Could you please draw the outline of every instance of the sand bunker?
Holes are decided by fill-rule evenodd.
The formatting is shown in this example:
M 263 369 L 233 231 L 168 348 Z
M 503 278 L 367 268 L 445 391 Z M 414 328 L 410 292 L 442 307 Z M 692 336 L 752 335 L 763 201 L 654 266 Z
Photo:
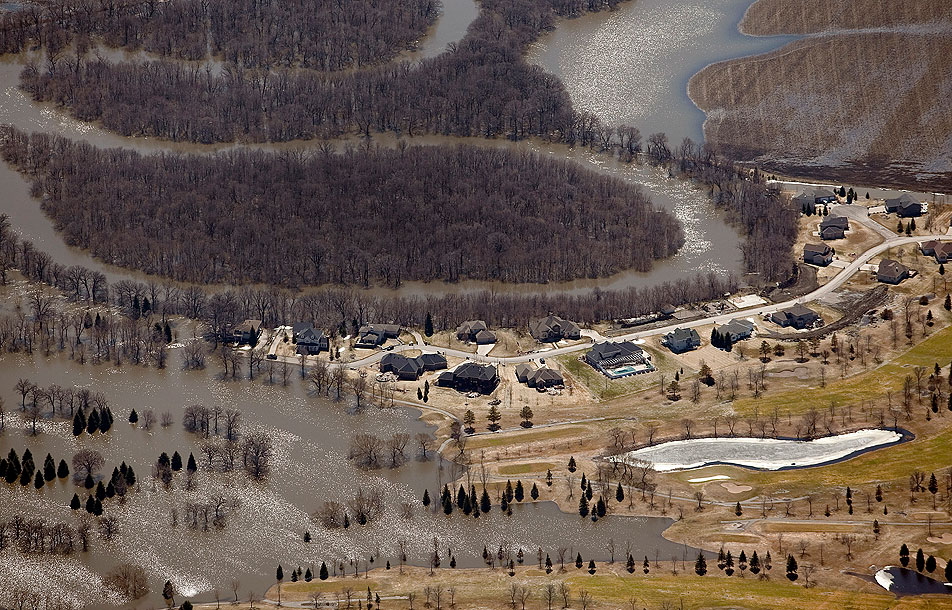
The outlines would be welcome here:
M 731 482 L 722 482 L 721 486 L 731 494 L 736 494 L 748 492 L 752 490 L 752 487 L 747 485 L 742 485 Z
M 947 533 L 940 536 L 927 537 L 927 540 L 929 543 L 946 545 L 952 544 L 952 533 Z

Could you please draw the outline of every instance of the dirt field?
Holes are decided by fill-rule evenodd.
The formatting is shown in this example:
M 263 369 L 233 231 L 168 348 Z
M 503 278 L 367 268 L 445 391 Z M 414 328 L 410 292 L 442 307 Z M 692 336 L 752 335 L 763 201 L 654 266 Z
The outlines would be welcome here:
M 847 2 L 843 0 L 760 0 L 750 9 L 743 23 L 748 32 L 763 33 L 831 32 L 793 42 L 767 55 L 738 59 L 709 66 L 690 79 L 689 95 L 708 116 L 705 126 L 706 139 L 739 159 L 756 161 L 771 169 L 828 177 L 871 176 L 884 183 L 915 184 L 943 191 L 952 180 L 952 75 L 945 59 L 952 54 L 952 18 L 948 4 L 921 0 L 914 2 Z M 876 27 L 885 28 L 877 32 L 843 29 Z

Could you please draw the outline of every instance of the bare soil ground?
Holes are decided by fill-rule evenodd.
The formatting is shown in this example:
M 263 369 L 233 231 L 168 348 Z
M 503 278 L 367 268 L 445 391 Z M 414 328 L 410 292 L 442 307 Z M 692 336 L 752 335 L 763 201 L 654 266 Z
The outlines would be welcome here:
M 952 75 L 945 59 L 952 54 L 952 18 L 948 4 L 920 0 L 913 2 L 846 2 L 842 0 L 812 0 L 803 3 L 784 0 L 760 0 L 749 10 L 743 24 L 752 33 L 794 33 L 823 31 L 767 54 L 712 64 L 694 76 L 689 83 L 689 95 L 707 115 L 705 138 L 739 159 L 756 161 L 771 169 L 835 178 L 867 176 L 882 183 L 917 185 L 947 191 L 952 175 Z

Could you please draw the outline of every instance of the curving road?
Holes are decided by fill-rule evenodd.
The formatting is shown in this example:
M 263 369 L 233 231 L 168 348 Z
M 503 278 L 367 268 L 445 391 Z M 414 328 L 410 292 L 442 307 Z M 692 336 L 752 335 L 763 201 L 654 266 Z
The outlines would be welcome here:
M 904 236 L 893 236 L 867 250 L 825 284 L 808 294 L 792 300 L 703 318 L 687 322 L 682 322 L 663 327 L 639 331 L 613 337 L 614 341 L 635 340 L 667 333 L 672 327 L 693 328 L 711 324 L 723 324 L 739 316 L 763 316 L 799 304 L 812 302 L 828 295 L 836 290 L 849 280 L 861 267 L 875 257 L 892 248 L 931 240 L 952 241 L 952 235 Z M 585 343 L 522 355 L 505 357 L 483 356 L 461 350 L 425 345 L 418 333 L 414 333 L 417 344 L 396 346 L 390 352 L 400 352 L 413 349 L 429 353 L 438 353 L 479 362 L 499 364 L 516 364 L 538 359 L 572 353 L 589 349 L 591 344 Z M 341 364 L 353 369 L 377 363 L 387 351 L 377 351 L 367 357 Z

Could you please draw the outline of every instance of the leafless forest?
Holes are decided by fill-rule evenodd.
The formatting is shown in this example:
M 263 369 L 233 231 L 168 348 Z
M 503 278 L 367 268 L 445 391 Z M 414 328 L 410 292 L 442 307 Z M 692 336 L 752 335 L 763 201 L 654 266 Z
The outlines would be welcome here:
M 344 133 L 382 131 L 411 134 L 425 132 L 449 135 L 522 138 L 535 135 L 583 145 L 596 136 L 597 121 L 575 112 L 560 80 L 523 60 L 526 45 L 552 26 L 555 18 L 608 8 L 618 1 L 565 2 L 560 0 L 486 0 L 464 39 L 450 51 L 416 66 L 392 62 L 376 68 L 334 75 L 313 70 L 278 68 L 263 70 L 230 63 L 220 75 L 201 66 L 168 59 L 146 62 L 115 62 L 95 57 L 82 45 L 67 53 L 68 28 L 51 29 L 41 17 L 12 19 L 1 29 L 0 48 L 12 53 L 40 43 L 49 53 L 44 65 L 29 65 L 22 74 L 22 85 L 34 99 L 57 103 L 82 120 L 101 121 L 105 127 L 125 135 L 147 135 L 183 141 L 228 142 L 237 140 L 278 141 L 336 136 Z M 227 20 L 223 28 L 242 41 L 249 37 L 249 57 L 255 57 L 253 37 Z M 259 62 L 239 53 L 241 62 Z M 288 46 L 276 44 L 271 53 Z
M 367 146 L 337 154 L 328 148 L 313 155 L 238 151 L 209 155 L 143 155 L 130 151 L 101 149 L 63 139 L 6 130 L 2 147 L 4 160 L 32 177 L 34 191 L 69 243 L 86 249 L 104 260 L 181 281 L 200 283 L 260 283 L 293 287 L 331 283 L 367 286 L 373 284 L 397 285 L 403 280 L 457 280 L 466 278 L 518 282 L 542 282 L 608 275 L 625 269 L 648 270 L 655 259 L 673 255 L 684 242 L 682 231 L 674 216 L 654 208 L 640 190 L 615 179 L 590 172 L 574 164 L 511 151 L 461 146 L 430 146 L 383 149 Z
M 31 5 L 0 18 L 0 50 L 5 53 L 19 53 L 28 45 L 40 43 L 55 55 L 68 46 L 86 50 L 98 43 L 131 51 L 142 50 L 168 59 L 199 60 L 215 58 L 246 69 L 256 68 L 299 67 L 322 71 L 336 71 L 367 66 L 393 59 L 398 52 L 411 46 L 436 21 L 439 5 L 438 0 L 264 0 L 193 0 L 116 2 L 101 0 L 54 0 L 41 6 Z

